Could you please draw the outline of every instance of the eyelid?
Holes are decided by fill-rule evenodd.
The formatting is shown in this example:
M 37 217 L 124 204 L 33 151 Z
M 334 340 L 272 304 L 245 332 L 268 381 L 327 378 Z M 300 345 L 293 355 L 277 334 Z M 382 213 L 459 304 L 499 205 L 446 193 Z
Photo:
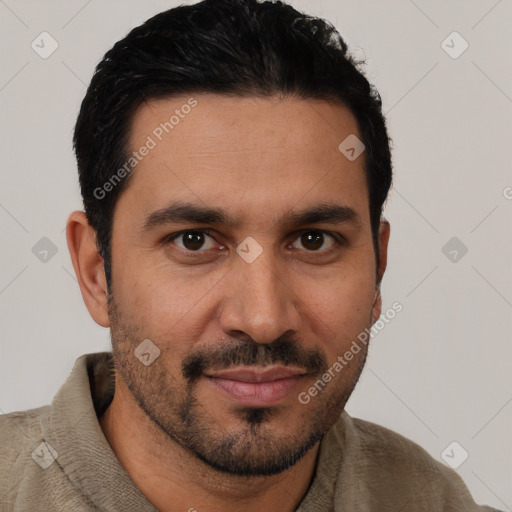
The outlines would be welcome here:
M 339 233 L 321 229 L 313 228 L 308 228 L 299 230 L 291 234 L 292 240 L 294 242 L 301 236 L 306 233 L 313 232 L 317 232 L 331 237 L 338 246 L 338 247 L 344 245 L 346 241 L 345 237 Z M 178 231 L 166 236 L 161 243 L 165 245 L 173 241 L 177 238 L 184 234 L 194 232 L 205 234 L 217 242 L 221 247 L 225 248 L 225 245 L 219 243 L 212 234 L 214 230 L 207 228 L 194 228 Z M 213 249 L 201 249 L 194 251 L 185 249 L 178 246 L 181 251 L 191 255 L 209 251 Z M 326 254 L 336 249 L 333 247 L 326 250 L 311 251 L 303 250 L 306 252 L 313 254 Z
M 187 233 L 193 233 L 195 232 L 207 235 L 214 240 L 220 245 L 223 246 L 216 241 L 214 236 L 211 234 L 213 230 L 206 228 L 199 228 L 197 229 L 187 229 L 176 232 L 166 236 L 162 241 L 162 245 L 166 245 L 183 235 Z M 205 249 L 207 250 L 202 249 L 195 251 L 188 250 L 178 246 L 180 250 L 191 254 L 205 252 L 206 252 L 212 249 Z
M 307 229 L 303 229 L 294 233 L 294 237 L 293 241 L 297 240 L 301 236 L 306 233 L 315 232 L 320 233 L 325 236 L 325 235 L 330 236 L 338 247 L 344 245 L 346 241 L 345 237 L 339 233 L 321 229 L 315 228 L 311 228 Z M 326 254 L 337 248 L 333 246 L 333 247 L 325 250 L 311 251 L 304 251 L 312 254 Z

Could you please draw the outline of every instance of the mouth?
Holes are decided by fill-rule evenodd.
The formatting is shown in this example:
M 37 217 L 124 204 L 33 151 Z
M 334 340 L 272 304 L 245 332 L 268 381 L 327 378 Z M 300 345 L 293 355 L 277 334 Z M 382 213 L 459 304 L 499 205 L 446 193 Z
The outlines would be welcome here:
M 205 377 L 217 390 L 245 407 L 266 407 L 279 404 L 296 388 L 298 383 L 307 373 L 305 369 L 294 367 L 275 366 L 257 367 L 240 366 L 206 373 Z

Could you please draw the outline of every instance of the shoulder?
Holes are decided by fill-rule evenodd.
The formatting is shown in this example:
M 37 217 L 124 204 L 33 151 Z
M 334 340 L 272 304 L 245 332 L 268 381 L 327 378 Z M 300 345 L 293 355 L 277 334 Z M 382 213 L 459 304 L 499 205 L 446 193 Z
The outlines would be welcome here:
M 334 437 L 343 442 L 343 449 L 352 474 L 364 475 L 364 486 L 368 496 L 372 496 L 382 504 L 381 510 L 392 510 L 398 506 L 411 510 L 431 510 L 480 512 L 493 510 L 486 507 L 479 507 L 473 500 L 469 491 L 460 476 L 452 469 L 437 460 L 415 442 L 389 429 L 371 422 L 351 417 L 344 412 L 333 429 L 337 431 Z
M 457 473 L 432 457 L 427 451 L 418 444 L 396 432 L 371 422 L 351 417 L 348 421 L 352 424 L 352 433 L 358 446 L 360 459 L 369 471 L 387 474 L 395 480 L 404 482 L 411 480 L 422 481 L 438 489 L 448 487 L 458 487 L 462 482 Z
M 0 450 L 14 451 L 19 448 L 42 436 L 42 428 L 41 419 L 49 413 L 51 406 L 46 405 L 41 407 L 23 411 L 18 411 L 0 415 Z
M 42 420 L 49 412 L 51 407 L 47 405 L 42 407 L 0 415 L 0 490 L 7 492 L 12 485 L 12 480 L 15 474 L 19 473 L 19 467 L 20 461 L 27 460 L 25 454 L 33 452 L 42 441 Z
M 364 456 L 378 464 L 385 461 L 387 466 L 396 466 L 401 467 L 406 466 L 410 469 L 416 468 L 425 471 L 432 471 L 437 472 L 446 467 L 437 461 L 423 448 L 418 444 L 396 432 L 380 425 L 364 420 L 356 418 L 348 418 L 348 421 L 351 425 L 352 434 L 357 440 L 360 450 Z

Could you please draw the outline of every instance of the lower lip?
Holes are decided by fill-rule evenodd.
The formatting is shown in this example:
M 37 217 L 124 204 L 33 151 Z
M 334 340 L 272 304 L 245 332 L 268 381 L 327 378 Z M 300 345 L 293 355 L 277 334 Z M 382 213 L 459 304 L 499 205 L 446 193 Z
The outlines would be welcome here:
M 296 386 L 301 377 L 295 376 L 272 381 L 264 382 L 246 382 L 220 378 L 209 377 L 208 380 L 214 384 L 219 389 L 233 399 L 245 406 L 260 407 L 275 405 L 288 396 Z

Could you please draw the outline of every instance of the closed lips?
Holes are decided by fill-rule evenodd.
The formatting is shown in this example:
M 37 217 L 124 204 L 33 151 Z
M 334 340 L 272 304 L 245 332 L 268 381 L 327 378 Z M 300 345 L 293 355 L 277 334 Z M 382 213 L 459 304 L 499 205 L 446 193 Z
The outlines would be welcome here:
M 207 377 L 245 382 L 256 383 L 270 382 L 286 378 L 302 376 L 307 374 L 306 370 L 294 367 L 275 366 L 271 367 L 245 367 L 236 367 L 218 371 L 211 372 L 206 374 Z
M 225 395 L 236 401 L 240 405 L 247 407 L 268 407 L 277 405 L 293 391 L 301 377 L 308 373 L 300 368 L 278 366 L 268 367 L 239 367 L 241 366 L 205 374 L 209 381 Z

